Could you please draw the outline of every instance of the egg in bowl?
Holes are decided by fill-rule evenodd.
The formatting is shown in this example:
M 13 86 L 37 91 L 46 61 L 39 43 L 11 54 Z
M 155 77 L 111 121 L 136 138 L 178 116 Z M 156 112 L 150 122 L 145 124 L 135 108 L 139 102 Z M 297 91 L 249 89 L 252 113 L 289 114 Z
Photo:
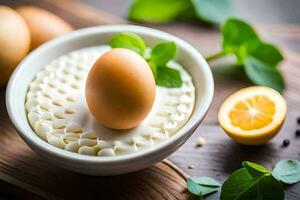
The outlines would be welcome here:
M 165 158 L 181 146 L 192 134 L 199 125 L 207 112 L 212 100 L 214 88 L 212 73 L 207 63 L 198 51 L 189 44 L 181 39 L 170 34 L 157 30 L 139 26 L 127 25 L 109 25 L 89 28 L 78 30 L 59 38 L 45 44 L 35 50 L 23 60 L 14 72 L 10 79 L 6 92 L 6 103 L 9 116 L 21 137 L 33 150 L 49 160 L 54 164 L 63 168 L 85 174 L 94 175 L 111 175 L 122 174 L 131 172 L 148 167 Z M 151 146 L 135 152 L 116 156 L 88 156 L 58 148 L 41 139 L 34 131 L 28 120 L 25 104 L 30 84 L 45 67 L 54 60 L 73 51 L 89 47 L 105 45 L 112 35 L 121 32 L 132 32 L 141 36 L 150 47 L 157 43 L 165 41 L 174 41 L 179 49 L 175 60 L 182 65 L 192 78 L 195 89 L 195 99 L 194 108 L 191 115 L 187 121 L 174 135 Z M 156 97 L 160 96 L 156 92 Z M 181 80 L 184 81 L 184 76 Z
M 135 127 L 127 130 L 118 130 L 109 128 L 97 122 L 91 113 L 91 110 L 95 112 L 96 108 L 89 109 L 85 98 L 86 82 L 88 74 L 97 59 L 110 50 L 110 46 L 104 45 L 76 50 L 61 56 L 46 65 L 36 76 L 30 84 L 25 104 L 29 122 L 34 131 L 38 136 L 52 145 L 62 149 L 86 155 L 97 156 L 110 156 L 121 155 L 136 152 L 159 143 L 175 134 L 186 122 L 189 118 L 193 110 L 195 99 L 195 88 L 191 77 L 183 67 L 178 63 L 174 61 L 169 62 L 168 65 L 179 70 L 182 76 L 183 84 L 180 88 L 168 88 L 156 86 L 155 90 L 156 94 L 155 100 L 150 112 L 142 122 Z M 100 114 L 106 116 L 111 114 L 104 110 L 99 110 Z M 111 116 L 112 121 L 120 115 Z M 109 85 L 111 82 L 106 82 L 102 85 Z M 126 112 L 123 117 L 126 122 Z M 130 79 L 124 82 L 130 82 Z

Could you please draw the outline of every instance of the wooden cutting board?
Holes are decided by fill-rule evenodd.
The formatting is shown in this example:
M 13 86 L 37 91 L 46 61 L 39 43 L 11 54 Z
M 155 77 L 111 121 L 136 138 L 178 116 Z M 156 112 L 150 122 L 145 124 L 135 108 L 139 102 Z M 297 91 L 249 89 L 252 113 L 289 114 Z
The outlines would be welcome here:
M 278 44 L 283 48 L 286 59 L 282 66 L 282 70 L 286 76 L 287 88 L 284 94 L 288 102 L 289 112 L 285 123 L 279 135 L 265 146 L 253 147 L 239 145 L 228 138 L 217 124 L 217 112 L 220 105 L 227 96 L 237 89 L 249 85 L 242 81 L 234 79 L 230 76 L 223 76 L 214 69 L 215 87 L 215 97 L 209 113 L 203 123 L 195 132 L 186 144 L 169 158 L 173 162 L 163 161 L 150 168 L 134 173 L 121 176 L 109 177 L 89 177 L 64 170 L 54 166 L 32 151 L 21 139 L 17 134 L 8 118 L 4 103 L 4 91 L 0 91 L 0 192 L 10 196 L 28 199 L 42 198 L 51 199 L 88 199 L 98 197 L 102 199 L 187 199 L 194 198 L 187 193 L 185 180 L 186 174 L 200 176 L 211 176 L 222 182 L 233 171 L 240 167 L 241 160 L 250 160 L 260 163 L 271 169 L 278 160 L 289 158 L 300 160 L 300 138 L 296 138 L 294 132 L 299 126 L 296 122 L 296 118 L 300 116 L 300 26 L 286 25 L 257 25 L 258 31 L 265 38 Z M 27 0 L 1 0 L 12 7 L 27 4 L 36 5 L 47 9 L 57 14 L 77 28 L 106 24 L 117 24 L 128 23 L 128 21 L 91 7 L 74 0 L 39 0 L 35 1 Z M 218 30 L 196 24 L 173 23 L 168 25 L 154 26 L 153 27 L 169 32 L 182 38 L 194 45 L 202 54 L 207 55 L 218 51 L 220 39 Z M 286 188 L 286 199 L 291 200 L 300 199 L 300 183 Z M 195 148 L 195 141 L 198 136 L 202 136 L 207 140 L 207 144 L 201 148 Z M 287 138 L 292 141 L 287 149 L 281 147 L 282 141 Z M 214 200 L 219 199 L 219 192 L 206 198 Z M 190 164 L 194 165 L 194 169 L 187 169 Z

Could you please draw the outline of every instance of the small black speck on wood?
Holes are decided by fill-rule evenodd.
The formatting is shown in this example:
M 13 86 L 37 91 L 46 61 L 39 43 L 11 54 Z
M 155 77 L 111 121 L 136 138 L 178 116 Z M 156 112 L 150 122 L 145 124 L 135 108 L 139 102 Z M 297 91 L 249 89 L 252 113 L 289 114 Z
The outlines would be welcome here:
M 282 145 L 283 148 L 288 147 L 290 143 L 290 140 L 288 139 L 284 139 Z
M 296 137 L 300 137 L 300 129 L 297 129 L 295 132 Z
M 297 122 L 300 126 L 300 117 L 297 118 Z

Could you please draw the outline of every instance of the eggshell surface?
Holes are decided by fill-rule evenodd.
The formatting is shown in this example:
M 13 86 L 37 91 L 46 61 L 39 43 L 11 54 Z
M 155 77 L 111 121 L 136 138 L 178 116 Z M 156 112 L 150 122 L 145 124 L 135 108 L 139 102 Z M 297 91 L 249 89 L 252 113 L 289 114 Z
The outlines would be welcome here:
M 37 7 L 29 6 L 23 6 L 18 8 L 17 7 L 17 12 L 24 18 L 29 28 L 32 40 L 31 45 L 31 49 L 33 49 L 39 46 L 43 43 L 62 35 L 66 34 L 73 30 L 72 26 L 59 17 L 48 11 Z
M 7 82 L 12 72 L 19 62 L 25 57 L 29 50 L 30 46 L 30 35 L 29 30 L 25 22 L 21 16 L 11 8 L 4 6 L 0 6 L 0 65 L 0 88 L 4 86 Z
M 97 60 L 90 71 L 87 79 L 85 93 L 88 106 L 90 111 L 98 122 L 107 127 L 114 129 L 128 129 L 136 127 L 147 115 L 150 111 L 155 100 L 156 88 L 155 81 L 151 70 L 147 62 L 138 54 L 130 50 L 126 49 L 116 48 L 107 52 Z

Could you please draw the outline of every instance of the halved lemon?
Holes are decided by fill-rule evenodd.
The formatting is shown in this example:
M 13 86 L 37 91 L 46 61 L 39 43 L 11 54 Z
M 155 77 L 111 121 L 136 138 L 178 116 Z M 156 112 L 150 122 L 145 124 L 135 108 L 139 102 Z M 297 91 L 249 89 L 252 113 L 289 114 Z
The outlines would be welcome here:
M 254 86 L 239 90 L 227 98 L 223 103 L 218 114 L 218 119 L 221 126 L 229 136 L 239 143 L 250 145 L 257 145 L 265 143 L 277 134 L 285 119 L 287 111 L 287 103 L 280 93 L 271 88 L 262 86 Z

